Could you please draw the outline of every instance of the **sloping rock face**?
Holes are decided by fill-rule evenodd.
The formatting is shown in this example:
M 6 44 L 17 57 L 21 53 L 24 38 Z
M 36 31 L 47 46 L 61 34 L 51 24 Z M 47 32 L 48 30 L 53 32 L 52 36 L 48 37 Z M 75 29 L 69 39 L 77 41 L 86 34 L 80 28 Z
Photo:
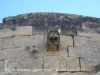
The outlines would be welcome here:
M 0 75 L 29 75 L 27 74 L 34 75 L 80 75 L 99 75 L 100 71 L 100 18 L 90 17 L 87 16 L 85 17 L 81 15 L 70 14 L 58 13 L 30 13 L 28 14 L 23 14 L 15 16 L 6 17 L 3 19 L 3 23 L 0 23 Z M 55 26 L 53 25 L 58 25 L 61 27 L 60 42 L 60 50 L 58 51 L 47 51 L 47 27 L 50 26 Z

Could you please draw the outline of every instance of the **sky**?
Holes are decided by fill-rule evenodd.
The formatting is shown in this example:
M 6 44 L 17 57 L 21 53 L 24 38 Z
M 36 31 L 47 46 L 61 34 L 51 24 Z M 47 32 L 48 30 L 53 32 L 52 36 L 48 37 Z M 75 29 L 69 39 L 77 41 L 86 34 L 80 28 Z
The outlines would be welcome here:
M 0 23 L 1 23 L 3 18 L 6 17 L 11 16 L 15 16 L 21 14 L 29 13 L 42 12 L 55 12 L 64 13 L 77 14 L 87 16 L 97 17 L 100 18 L 100 0 L 0 0 Z

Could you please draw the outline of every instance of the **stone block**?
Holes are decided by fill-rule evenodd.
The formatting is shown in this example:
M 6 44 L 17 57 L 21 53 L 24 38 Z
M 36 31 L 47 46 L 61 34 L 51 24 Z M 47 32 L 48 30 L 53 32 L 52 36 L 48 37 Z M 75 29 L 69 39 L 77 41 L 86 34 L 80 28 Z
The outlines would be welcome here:
M 5 29 L 0 29 L 0 38 L 2 38 L 12 36 L 14 35 L 14 32 L 11 30 L 7 28 L 3 28 Z
M 5 67 L 4 61 L 0 61 L 0 72 L 4 72 L 5 70 L 4 66 Z
M 76 53 L 74 49 L 74 47 L 68 47 L 69 57 L 79 57 Z
M 7 21 L 3 23 L 5 26 L 5 27 L 9 27 L 9 28 L 13 26 L 17 26 L 17 21 L 15 20 L 11 21 Z
M 44 56 L 52 56 L 63 57 L 67 57 L 68 56 L 67 49 L 65 50 L 60 49 L 59 51 L 47 51 L 47 49 L 44 49 Z
M 85 43 L 79 46 L 80 47 L 75 47 L 70 50 L 69 48 L 69 56 L 80 57 L 81 59 L 81 68 L 85 68 L 85 71 L 92 71 L 94 68 L 94 66 L 98 65 L 100 61 L 99 59 L 100 55 L 100 42 L 98 41 L 90 40 L 92 41 L 87 41 L 87 43 Z M 71 52 L 71 50 L 72 50 L 72 51 Z M 71 54 L 72 53 L 74 54 Z
M 36 58 L 44 56 L 43 55 L 43 53 L 42 48 L 38 48 L 28 47 L 25 47 L 21 48 L 10 49 L 4 50 L 0 50 L 0 60 L 10 59 L 14 59 L 24 57 L 29 57 Z
M 43 71 L 39 71 L 37 72 L 21 72 L 17 74 L 20 75 L 29 75 L 27 74 L 32 75 L 45 75 Z
M 69 26 L 74 28 L 78 28 L 77 29 L 82 27 L 82 25 L 80 21 L 72 19 L 63 19 L 62 22 L 62 26 Z
M 16 27 L 8 28 L 0 29 L 0 38 L 2 38 L 16 35 L 20 36 L 21 35 L 32 35 L 32 26 L 23 26 L 21 27 Z M 27 30 L 27 31 L 26 32 L 26 30 Z
M 41 58 L 35 58 L 37 59 L 31 58 L 19 58 L 21 59 L 17 59 L 9 60 L 7 63 L 7 69 L 11 69 L 10 70 L 16 72 L 17 71 L 18 73 L 19 69 L 23 69 L 21 70 L 25 69 L 23 70 L 28 69 L 32 69 L 30 70 L 35 69 L 42 69 L 43 61 L 43 59 Z M 16 71 L 14 71 L 14 70 L 15 70 Z
M 44 57 L 44 69 L 48 69 L 54 71 L 56 71 L 57 67 L 59 70 L 59 58 L 58 58 L 55 56 L 49 56 L 47 57 L 48 56 Z
M 79 60 L 78 58 L 73 58 L 63 57 L 49 56 L 48 57 L 44 57 L 44 69 L 50 69 L 54 71 L 73 71 L 73 70 L 69 70 L 73 68 L 74 70 L 75 71 L 80 71 Z M 73 64 L 73 62 L 74 62 L 74 63 Z
M 14 46 L 17 47 L 30 46 L 43 47 L 44 45 L 44 35 L 35 35 L 31 36 L 25 36 L 15 37 L 14 40 Z
M 9 38 L 4 38 L 0 39 L 0 49 L 6 49 L 13 48 L 13 38 L 11 37 L 7 37 Z
M 56 71 L 45 71 L 45 73 L 44 71 L 45 75 L 58 75 L 60 74 Z
M 68 35 L 72 36 L 70 35 L 76 35 L 76 30 L 73 29 L 68 26 L 69 27 L 65 26 L 60 26 L 61 28 L 61 35 L 65 35 L 70 36 Z
M 79 58 L 67 57 L 65 58 L 60 58 L 59 63 L 59 69 L 63 71 L 80 71 Z M 73 64 L 73 62 L 74 62 L 74 63 Z
M 16 26 L 17 26 L 16 23 L 16 21 L 10 21 L 3 23 L 1 29 L 3 29 L 7 28 L 11 29 Z M 14 26 L 14 24 L 15 24 L 15 25 Z
M 14 35 L 19 35 L 17 36 L 24 35 L 32 35 L 32 28 L 34 27 L 30 26 L 23 26 L 21 27 L 17 27 L 14 32 Z
M 47 34 L 47 27 L 45 26 L 33 26 L 33 36 L 35 34 L 39 35 L 39 34 L 43 35 Z
M 18 75 L 29 75 L 27 74 L 34 75 L 59 75 L 57 71 L 34 71 L 30 72 L 19 72 Z M 39 70 L 38 68 L 37 70 Z
M 82 26 L 83 29 L 87 29 L 98 30 L 99 31 L 100 26 L 98 22 L 84 22 L 83 21 Z
M 59 75 L 90 75 L 90 73 L 80 72 L 76 72 L 72 73 L 68 72 L 63 72 L 65 73 L 59 73 Z
M 69 47 L 73 46 L 73 38 L 70 36 L 60 35 L 60 41 L 61 49 L 64 49 L 62 48 L 67 49 L 67 47 Z
M 12 75 L 12 73 L 2 72 L 1 74 L 0 72 L 0 75 Z M 13 73 L 15 75 L 17 74 L 15 74 Z
M 94 63 L 89 63 L 88 60 L 84 59 L 80 59 L 81 63 L 81 68 L 84 68 L 85 70 L 86 71 L 91 72 L 97 64 L 96 62 Z M 81 69 L 81 71 L 82 71 L 82 70 Z
M 100 38 L 96 37 L 91 38 L 78 36 L 74 36 L 74 46 L 80 46 L 84 44 L 88 44 L 88 42 L 100 42 Z
M 30 19 L 29 21 L 29 25 L 34 26 L 44 26 L 45 24 L 45 20 L 43 19 L 33 20 L 35 19 Z
M 27 19 L 25 20 L 18 20 L 18 26 L 29 26 L 29 20 Z
M 91 37 L 100 37 L 100 33 L 97 32 L 97 31 L 90 29 L 79 29 L 77 30 L 77 34 L 78 36 Z

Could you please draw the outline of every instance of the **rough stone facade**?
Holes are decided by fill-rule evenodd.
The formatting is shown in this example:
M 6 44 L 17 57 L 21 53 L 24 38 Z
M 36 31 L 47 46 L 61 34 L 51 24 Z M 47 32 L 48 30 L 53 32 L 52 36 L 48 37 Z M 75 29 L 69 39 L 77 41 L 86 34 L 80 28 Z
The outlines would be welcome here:
M 94 73 L 96 74 L 94 75 L 99 75 L 100 73 L 100 27 L 100 18 L 90 17 L 87 16 L 85 17 L 81 15 L 68 14 L 58 13 L 31 13 L 27 14 L 23 14 L 15 16 L 7 17 L 3 19 L 3 23 L 0 23 L 0 75 L 90 75 Z M 60 50 L 58 51 L 47 51 L 46 43 L 47 35 L 47 26 L 58 25 L 61 27 L 60 44 Z

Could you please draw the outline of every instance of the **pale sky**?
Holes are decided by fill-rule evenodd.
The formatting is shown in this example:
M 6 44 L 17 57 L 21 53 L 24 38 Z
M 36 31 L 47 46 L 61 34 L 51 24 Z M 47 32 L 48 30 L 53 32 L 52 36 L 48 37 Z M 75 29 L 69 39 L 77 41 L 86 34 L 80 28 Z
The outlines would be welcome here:
M 11 16 L 15 16 L 19 14 L 22 14 L 34 12 L 53 12 L 66 13 L 77 14 L 87 16 L 97 17 L 100 18 L 100 0 L 0 0 L 0 22 L 2 22 L 2 19 L 5 17 Z

